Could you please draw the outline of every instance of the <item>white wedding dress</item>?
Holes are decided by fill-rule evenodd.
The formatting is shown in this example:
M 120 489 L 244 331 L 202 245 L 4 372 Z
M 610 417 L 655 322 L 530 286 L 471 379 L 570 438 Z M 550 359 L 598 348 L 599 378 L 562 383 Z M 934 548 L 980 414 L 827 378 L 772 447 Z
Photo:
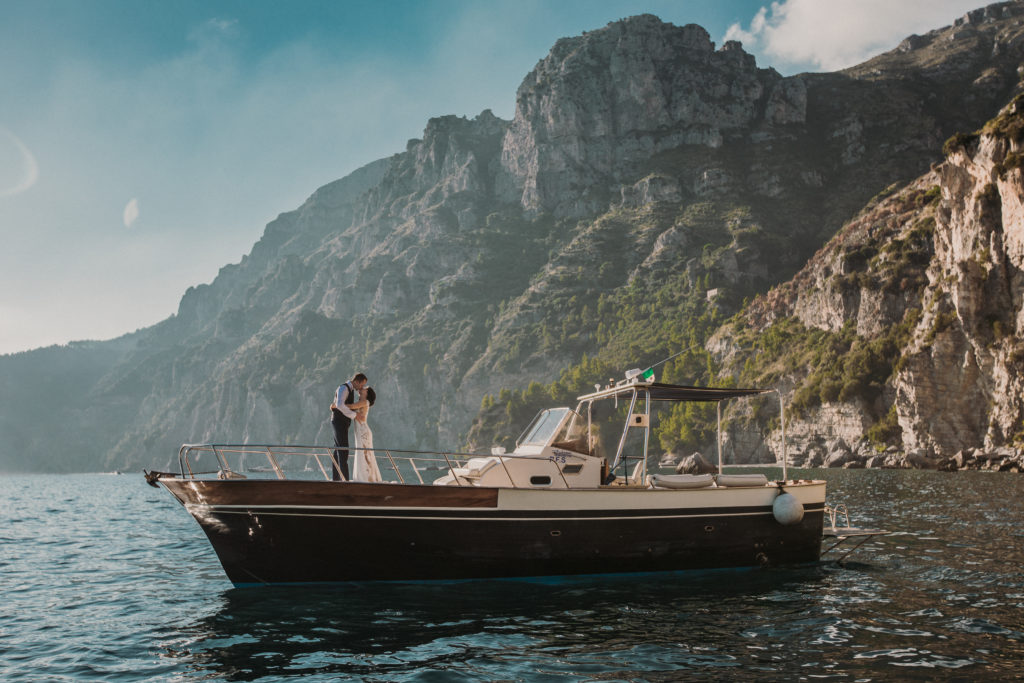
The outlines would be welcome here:
M 383 481 L 378 467 L 373 449 L 373 434 L 366 421 L 353 420 L 355 448 L 360 450 L 354 450 L 355 460 L 352 475 L 352 481 L 377 482 Z M 360 396 L 360 400 L 364 397 Z

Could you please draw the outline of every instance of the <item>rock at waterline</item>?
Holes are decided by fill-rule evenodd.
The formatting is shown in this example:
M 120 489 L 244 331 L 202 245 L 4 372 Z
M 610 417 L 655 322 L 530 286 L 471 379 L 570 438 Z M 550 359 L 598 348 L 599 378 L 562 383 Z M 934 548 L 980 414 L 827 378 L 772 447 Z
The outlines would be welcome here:
M 717 471 L 717 467 L 706 459 L 700 452 L 696 452 L 683 458 L 676 467 L 676 473 L 683 474 L 699 474 L 712 473 Z

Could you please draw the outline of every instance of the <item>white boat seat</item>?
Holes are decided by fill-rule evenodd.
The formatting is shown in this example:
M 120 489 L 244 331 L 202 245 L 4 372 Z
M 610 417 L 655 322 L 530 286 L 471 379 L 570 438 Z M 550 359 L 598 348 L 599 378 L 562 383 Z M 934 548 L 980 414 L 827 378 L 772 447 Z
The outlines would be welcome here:
M 710 474 L 680 474 L 674 475 L 654 474 L 649 477 L 651 483 L 655 488 L 670 489 L 684 489 L 703 488 L 712 486 L 714 482 L 714 477 Z
M 481 476 L 498 463 L 498 458 L 471 458 L 464 467 L 459 468 L 455 468 L 456 473 L 472 478 L 477 478 Z
M 499 459 L 492 457 L 488 458 L 472 458 L 463 466 L 453 468 L 443 475 L 433 481 L 433 485 L 447 485 L 451 486 L 466 485 L 478 485 L 477 481 L 488 471 L 499 463 Z
M 717 485 L 726 487 L 755 486 L 765 486 L 769 482 L 765 474 L 718 474 L 716 478 Z

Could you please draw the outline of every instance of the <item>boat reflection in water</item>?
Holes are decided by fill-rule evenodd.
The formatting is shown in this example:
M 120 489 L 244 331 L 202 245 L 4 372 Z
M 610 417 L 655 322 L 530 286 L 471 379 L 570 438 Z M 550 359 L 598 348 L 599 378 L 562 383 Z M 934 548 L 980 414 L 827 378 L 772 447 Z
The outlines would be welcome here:
M 723 474 L 719 444 L 719 469 L 716 475 L 656 475 L 646 471 L 652 405 L 657 402 L 712 402 L 718 406 L 719 430 L 722 401 L 767 393 L 758 389 L 690 387 L 643 381 L 637 375 L 579 398 L 577 408 L 542 409 L 508 454 L 428 453 L 377 448 L 374 453 L 387 482 L 330 482 L 332 447 L 317 446 L 185 445 L 179 452 L 180 473 L 147 473 L 150 483 L 163 485 L 196 519 L 209 538 L 230 580 L 236 585 L 356 581 L 406 581 L 631 573 L 809 563 L 821 558 L 826 489 L 824 480 L 788 480 L 784 463 L 780 481 L 770 481 L 762 474 Z M 619 414 L 625 423 L 608 433 L 607 412 Z M 270 467 L 266 474 L 251 465 L 255 455 Z
M 716 654 L 701 648 L 709 633 L 727 633 L 729 616 L 746 612 L 749 626 L 752 603 L 779 608 L 779 591 L 800 608 L 783 610 L 790 619 L 819 607 L 829 593 L 827 577 L 832 568 L 813 565 L 766 570 L 746 569 L 636 575 L 472 581 L 460 581 L 455 591 L 449 582 L 401 583 L 347 584 L 229 589 L 219 596 L 220 608 L 181 627 L 167 656 L 187 662 L 193 673 L 234 680 L 283 680 L 302 676 L 314 680 L 394 680 L 467 678 L 457 671 L 485 672 L 489 680 L 536 680 L 538 670 L 559 671 L 569 680 L 595 679 L 595 672 L 617 671 L 616 680 L 636 680 L 646 671 L 664 671 L 666 657 L 675 665 L 718 671 L 736 668 L 736 657 L 725 647 Z M 609 629 L 614 629 L 619 654 L 609 656 Z M 792 633 L 792 625 L 783 621 L 779 631 Z

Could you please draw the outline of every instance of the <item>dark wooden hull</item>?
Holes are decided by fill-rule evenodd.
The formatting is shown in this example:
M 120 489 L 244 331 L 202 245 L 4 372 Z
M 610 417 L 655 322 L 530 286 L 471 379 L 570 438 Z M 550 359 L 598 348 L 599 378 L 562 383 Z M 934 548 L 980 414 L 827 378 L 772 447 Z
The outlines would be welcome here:
M 784 527 L 774 519 L 770 502 L 773 490 L 747 494 L 748 504 L 737 494 L 719 504 L 707 493 L 671 492 L 652 498 L 627 497 L 592 491 L 599 499 L 579 497 L 589 492 L 528 492 L 529 497 L 502 489 L 317 482 L 259 481 L 191 481 L 160 480 L 189 509 L 209 538 L 230 580 L 237 585 L 264 583 L 461 579 L 668 571 L 815 562 L 820 558 L 824 489 L 805 504 L 805 516 L 799 524 Z M 576 500 L 598 503 L 566 510 Z M 501 496 L 509 496 L 510 504 L 499 504 Z

